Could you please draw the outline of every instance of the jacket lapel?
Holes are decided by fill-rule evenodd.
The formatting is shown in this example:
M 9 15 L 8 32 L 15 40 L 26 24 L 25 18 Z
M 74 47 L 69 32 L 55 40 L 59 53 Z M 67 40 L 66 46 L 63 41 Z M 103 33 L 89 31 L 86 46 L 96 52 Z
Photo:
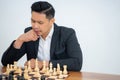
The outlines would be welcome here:
M 38 51 L 39 41 L 40 38 L 38 38 L 37 42 L 36 40 L 34 44 L 35 46 L 35 57 L 37 58 Z
M 58 37 L 59 33 L 58 28 L 56 24 L 54 24 L 54 31 L 51 42 L 50 51 L 50 59 L 52 59 L 54 51 L 55 51 L 55 47 L 57 42 L 59 38 L 58 39 L 59 35 Z
M 52 59 L 54 51 L 55 51 L 55 47 L 57 42 L 59 38 L 58 39 L 59 35 L 58 37 L 59 33 L 58 27 L 55 23 L 54 26 L 54 31 L 51 42 L 50 51 L 50 58 Z M 37 58 L 39 44 L 39 41 L 40 37 L 37 41 L 36 40 L 34 44 L 35 46 L 35 55 Z

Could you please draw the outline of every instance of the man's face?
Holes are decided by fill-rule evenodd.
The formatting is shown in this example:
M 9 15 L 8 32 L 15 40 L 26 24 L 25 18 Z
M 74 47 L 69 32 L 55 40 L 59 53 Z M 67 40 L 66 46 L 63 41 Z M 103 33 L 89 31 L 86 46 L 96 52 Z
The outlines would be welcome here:
M 32 28 L 36 33 L 38 36 L 43 36 L 41 37 L 46 38 L 47 34 L 48 35 L 53 23 L 54 23 L 54 18 L 50 19 L 50 20 L 46 18 L 46 15 L 42 13 L 34 12 L 33 10 L 32 14 L 31 19 Z

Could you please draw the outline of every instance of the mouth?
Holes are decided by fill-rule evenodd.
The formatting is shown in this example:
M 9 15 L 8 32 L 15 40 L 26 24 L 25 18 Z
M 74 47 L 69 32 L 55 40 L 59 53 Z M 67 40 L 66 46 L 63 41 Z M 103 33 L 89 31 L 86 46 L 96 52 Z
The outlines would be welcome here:
M 40 36 L 42 31 L 34 30 L 37 35 Z

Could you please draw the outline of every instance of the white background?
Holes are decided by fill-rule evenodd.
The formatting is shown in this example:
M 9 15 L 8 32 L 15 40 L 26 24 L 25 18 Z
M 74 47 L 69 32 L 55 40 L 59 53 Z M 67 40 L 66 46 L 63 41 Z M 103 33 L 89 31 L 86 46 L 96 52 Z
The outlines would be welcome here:
M 74 28 L 76 32 L 78 39 L 82 49 L 83 55 L 83 64 L 82 71 L 93 72 L 105 73 L 114 74 L 120 74 L 120 25 L 120 0 L 48 0 L 54 7 L 56 11 L 56 23 L 59 25 L 63 25 L 65 26 Z M 30 26 L 31 10 L 30 11 L 31 4 L 38 0 L 0 0 L 0 56 L 2 55 L 5 50 L 6 50 L 13 40 L 17 38 L 19 35 L 23 33 L 24 29 L 25 28 L 29 26 Z M 26 57 L 24 57 L 17 63 L 22 66 L 24 65 L 22 64 L 26 61 Z

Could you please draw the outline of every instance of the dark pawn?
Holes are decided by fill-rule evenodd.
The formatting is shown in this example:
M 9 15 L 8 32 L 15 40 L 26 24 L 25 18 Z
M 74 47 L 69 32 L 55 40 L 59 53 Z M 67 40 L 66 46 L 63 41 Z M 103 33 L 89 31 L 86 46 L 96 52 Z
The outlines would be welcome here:
M 41 80 L 45 80 L 46 77 L 45 76 L 41 76 Z
M 25 80 L 23 76 L 19 76 L 18 74 L 17 79 L 18 80 Z

